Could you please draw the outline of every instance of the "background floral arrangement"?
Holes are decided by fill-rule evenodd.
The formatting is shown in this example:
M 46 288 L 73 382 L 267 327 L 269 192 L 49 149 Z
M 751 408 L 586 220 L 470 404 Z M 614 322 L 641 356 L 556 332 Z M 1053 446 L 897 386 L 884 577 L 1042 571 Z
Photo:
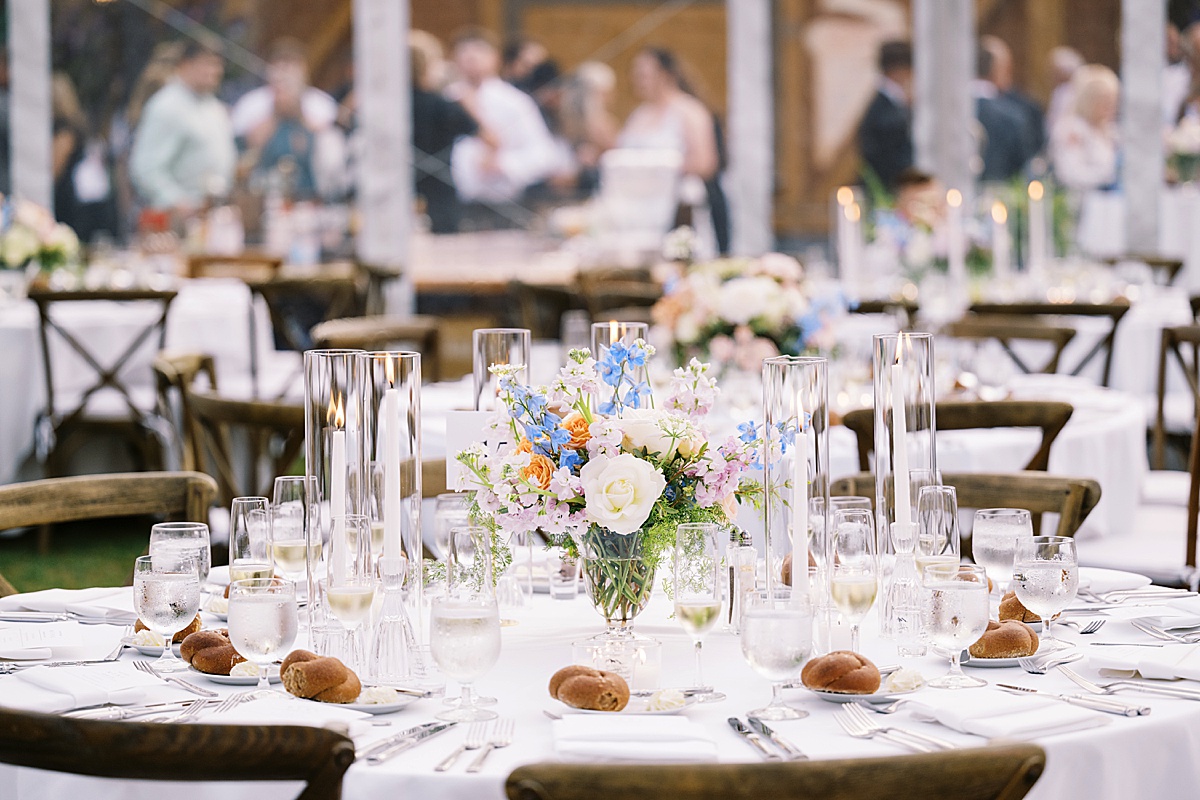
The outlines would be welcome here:
M 678 364 L 684 364 L 693 358 L 704 358 L 722 369 L 732 366 L 742 370 L 757 370 L 763 359 L 782 354 L 795 355 L 834 346 L 830 317 L 845 309 L 841 295 L 813 299 L 805 290 L 803 268 L 795 258 L 774 252 L 757 258 L 721 259 L 678 269 L 666 279 L 664 296 L 651 310 L 659 331 L 670 340 Z
M 1182 182 L 1194 181 L 1200 171 L 1200 119 L 1191 115 L 1182 117 L 1177 126 L 1167 135 L 1168 167 L 1175 180 Z
M 80 254 L 80 243 L 74 231 L 64 223 L 57 223 L 49 210 L 27 201 L 6 204 L 0 224 L 3 228 L 0 238 L 0 265 L 9 269 L 21 269 L 34 264 L 45 272 L 77 264 Z

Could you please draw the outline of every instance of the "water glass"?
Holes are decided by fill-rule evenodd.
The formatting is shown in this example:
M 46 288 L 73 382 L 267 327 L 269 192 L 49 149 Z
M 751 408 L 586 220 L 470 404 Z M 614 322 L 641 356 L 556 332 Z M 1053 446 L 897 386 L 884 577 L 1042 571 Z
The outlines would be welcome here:
M 194 552 L 167 549 L 153 554 L 139 557 L 135 560 L 134 579 L 134 607 L 138 617 L 146 627 L 164 637 L 165 643 L 161 657 L 153 663 L 156 670 L 170 672 L 186 670 L 189 666 L 174 654 L 172 642 L 175 635 L 189 626 L 199 612 L 200 596 L 199 566 Z
M 153 525 L 151 530 L 148 553 L 152 555 L 162 552 L 193 553 L 197 561 L 199 578 L 201 586 L 207 581 L 211 565 L 210 531 L 205 523 L 181 522 L 165 522 Z
M 1013 576 L 1014 554 L 1018 540 L 1032 538 L 1033 532 L 1030 513 L 1026 509 L 1008 508 L 979 509 L 975 512 L 972 531 L 972 551 L 975 562 L 986 570 L 987 575 L 995 585 L 998 594 L 1002 596 Z
M 849 508 L 834 511 L 831 542 L 833 561 L 830 579 L 830 593 L 835 605 L 851 628 L 851 650 L 859 652 L 859 628 L 862 620 L 874 604 L 878 590 L 878 569 L 873 512 L 859 508 Z
M 961 558 L 960 553 L 961 543 L 958 519 L 956 491 L 953 486 L 929 485 L 921 488 L 916 504 L 918 527 L 914 553 L 918 574 L 927 566 L 935 563 L 958 564 Z
M 269 501 L 264 497 L 238 497 L 233 499 L 231 507 L 229 551 L 229 573 L 231 582 L 247 579 L 273 577 L 274 566 L 271 554 L 271 538 L 269 528 Z
M 579 587 L 580 566 L 578 558 L 569 554 L 563 547 L 552 547 L 546 549 L 546 559 L 545 563 L 550 597 L 557 600 L 572 600 L 578 595 Z
M 435 501 L 434 524 L 434 533 L 438 556 L 444 560 L 448 557 L 450 545 L 450 531 L 454 528 L 470 525 L 469 513 L 470 495 L 466 493 L 444 493 L 438 495 Z
M 295 593 L 295 586 L 292 582 L 268 577 L 236 580 L 230 584 L 228 626 L 230 642 L 238 653 L 258 668 L 258 690 L 270 690 L 268 671 L 269 665 L 284 657 L 291 649 L 298 633 L 298 610 Z
M 1051 620 L 1075 599 L 1078 588 L 1078 568 L 1075 544 L 1072 538 L 1051 536 L 1023 539 L 1017 542 L 1014 557 L 1013 579 L 1016 596 L 1026 608 L 1040 616 L 1042 621 L 1041 652 L 1069 649 L 1071 645 L 1053 638 Z
M 474 594 L 495 594 L 495 589 L 490 542 L 491 534 L 488 529 L 478 526 L 463 526 L 453 528 L 450 533 L 447 566 L 447 594 L 451 596 Z
M 756 591 L 747 594 L 744 599 L 740 638 L 743 655 L 754 670 L 772 682 L 772 700 L 766 707 L 750 711 L 747 715 L 767 720 L 784 720 L 805 718 L 809 713 L 785 704 L 782 698 L 783 684 L 797 677 L 811 654 L 813 645 L 813 619 L 811 602 L 806 594 L 794 593 L 787 587 L 768 591 Z
M 702 662 L 702 649 L 703 639 L 719 620 L 722 608 L 723 584 L 721 567 L 720 526 L 710 523 L 688 523 L 677 526 L 675 545 L 675 558 L 673 587 L 675 616 L 692 639 L 695 653 L 695 679 L 693 685 L 698 691 L 693 695 L 698 702 L 716 702 L 725 699 L 725 695 L 714 690 L 703 681 Z
M 951 662 L 950 670 L 947 674 L 928 683 L 931 687 L 953 689 L 985 686 L 987 681 L 964 675 L 959 662 L 962 650 L 977 641 L 987 628 L 989 613 L 987 577 L 982 567 L 953 564 L 932 564 L 923 571 L 923 585 L 925 592 L 924 632 L 930 644 L 949 651 Z
M 480 707 L 473 696 L 472 684 L 490 670 L 499 658 L 501 644 L 499 612 L 495 596 L 489 593 L 433 598 L 431 614 L 431 655 L 441 672 L 461 684 L 462 690 L 456 707 L 436 714 L 439 719 L 458 722 L 483 721 L 498 718 L 496 712 Z

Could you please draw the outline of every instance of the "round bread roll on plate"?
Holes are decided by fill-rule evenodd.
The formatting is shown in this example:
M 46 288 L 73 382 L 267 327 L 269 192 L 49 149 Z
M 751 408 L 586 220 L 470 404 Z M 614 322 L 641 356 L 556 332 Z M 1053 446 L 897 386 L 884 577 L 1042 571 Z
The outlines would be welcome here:
M 869 660 L 857 653 L 844 649 L 811 659 L 804 667 L 801 674 L 801 680 L 804 686 L 819 693 L 823 692 L 846 695 L 868 695 L 876 693 L 881 686 L 882 678 L 878 668 Z
M 1021 621 L 1010 619 L 1001 621 L 989 620 L 987 628 L 981 638 L 967 648 L 972 660 L 1011 659 L 1032 655 L 1038 651 L 1039 639 L 1033 628 Z
M 617 674 L 580 665 L 572 665 L 559 670 L 550 678 L 549 689 L 551 697 L 573 708 L 590 711 L 619 712 L 626 708 L 630 699 L 630 690 L 624 678 Z

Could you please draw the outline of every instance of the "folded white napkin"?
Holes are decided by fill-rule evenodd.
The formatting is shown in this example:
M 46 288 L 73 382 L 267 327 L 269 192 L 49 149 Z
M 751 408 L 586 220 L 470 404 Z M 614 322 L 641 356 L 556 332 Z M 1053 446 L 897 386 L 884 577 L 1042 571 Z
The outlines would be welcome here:
M 71 622 L 39 623 L 0 627 L 0 659 L 19 660 L 39 660 L 52 658 L 54 648 L 63 648 L 76 647 L 84 644 L 79 625 Z
M 705 728 L 680 715 L 652 716 L 624 714 L 600 715 L 567 714 L 552 724 L 556 754 L 561 758 L 571 760 L 660 762 L 713 762 L 717 760 L 717 746 Z
M 142 702 L 149 689 L 162 685 L 162 681 L 155 677 L 135 670 L 131 664 L 113 663 L 72 667 L 56 667 L 36 666 L 8 676 L 0 677 L 0 705 L 23 710 L 52 713 L 105 704 L 128 705 Z
M 1167 644 L 1159 648 L 1125 647 L 1089 648 L 1088 662 L 1093 668 L 1127 672 L 1138 671 L 1144 678 L 1165 680 L 1182 679 L 1200 680 L 1200 645 L 1186 644 Z
M 216 586 L 223 587 L 229 585 L 230 581 L 229 566 L 215 566 L 210 568 L 207 580 L 208 583 Z
M 111 624 L 129 625 L 137 621 L 137 614 L 134 609 L 132 590 L 128 588 L 121 588 L 108 594 L 86 601 L 71 602 L 66 605 L 66 612 L 80 616 L 95 619 L 104 620 Z
M 122 593 L 129 595 L 128 610 L 132 613 L 132 596 L 128 587 L 98 587 L 78 590 L 58 589 L 50 589 L 0 598 L 0 610 L 19 610 L 34 611 L 58 614 L 66 613 L 70 606 L 88 607 Z
M 341 725 L 346 726 L 351 737 L 370 731 L 370 715 L 341 705 L 302 700 L 281 693 L 279 697 L 264 697 L 242 703 L 225 713 L 206 716 L 200 722 L 215 724 L 280 725 L 297 725 L 313 727 L 323 727 Z
M 1049 698 L 1020 697 L 997 691 L 985 689 L 969 693 L 924 693 L 920 701 L 913 700 L 908 707 L 915 718 L 936 722 L 958 731 L 993 738 L 1031 739 L 1104 725 L 1111 721 L 1102 713 L 1065 704 Z

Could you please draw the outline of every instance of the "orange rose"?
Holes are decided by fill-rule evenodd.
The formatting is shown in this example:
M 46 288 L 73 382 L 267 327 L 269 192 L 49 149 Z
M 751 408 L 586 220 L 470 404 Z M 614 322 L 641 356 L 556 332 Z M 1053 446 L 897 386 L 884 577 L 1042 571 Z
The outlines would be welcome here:
M 533 453 L 528 465 L 521 469 L 521 478 L 528 480 L 535 485 L 544 490 L 549 488 L 552 476 L 555 469 L 553 462 L 542 454 Z
M 526 438 L 523 436 L 517 446 L 516 453 L 532 453 L 532 443 Z
M 562 422 L 562 427 L 571 434 L 571 439 L 565 446 L 570 449 L 578 451 L 584 447 L 591 437 L 589 429 L 589 424 L 580 412 L 573 411 Z

